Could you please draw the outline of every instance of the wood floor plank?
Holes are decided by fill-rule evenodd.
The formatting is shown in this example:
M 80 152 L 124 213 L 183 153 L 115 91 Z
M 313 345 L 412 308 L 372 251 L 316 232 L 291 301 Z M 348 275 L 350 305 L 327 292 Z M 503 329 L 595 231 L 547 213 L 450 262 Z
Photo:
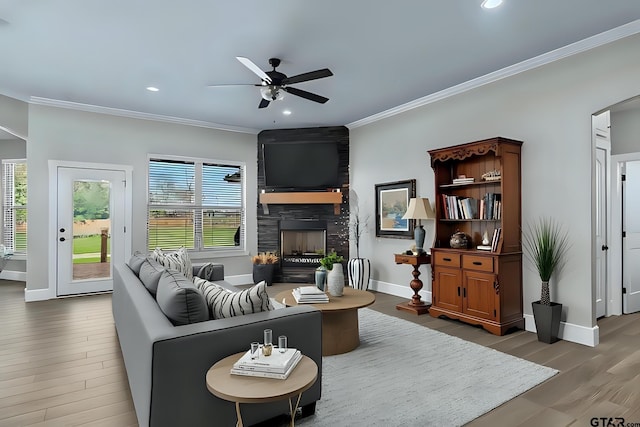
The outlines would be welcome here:
M 48 427 L 78 425 L 101 427 L 124 427 L 137 425 L 126 374 L 111 312 L 111 297 L 107 294 L 28 303 L 24 303 L 24 282 L 0 281 L 0 366 L 0 427 L 36 425 Z M 558 375 L 471 422 L 469 427 L 502 426 L 588 426 L 591 417 L 624 416 L 628 422 L 640 422 L 640 314 L 610 317 L 599 320 L 600 344 L 596 349 L 563 340 L 551 345 L 538 342 L 535 334 L 519 330 L 500 337 L 458 321 L 416 315 L 395 309 L 395 305 L 406 299 L 378 293 L 371 309 L 559 370 Z M 298 285 L 293 284 L 276 284 L 267 291 L 275 294 Z M 416 408 L 420 408 L 420 396 L 409 396 L 416 399 Z

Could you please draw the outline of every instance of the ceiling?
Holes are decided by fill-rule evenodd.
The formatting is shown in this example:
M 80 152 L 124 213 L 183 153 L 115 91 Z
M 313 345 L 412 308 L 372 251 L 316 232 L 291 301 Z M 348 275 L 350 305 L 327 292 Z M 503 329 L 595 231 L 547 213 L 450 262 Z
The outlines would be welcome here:
M 314 1 L 280 0 L 270 3 L 242 0 L 230 1 L 195 0 L 180 3 L 170 0 L 147 2 L 127 0 L 96 1 L 78 0 L 0 0 L 0 94 L 27 101 L 85 108 L 81 104 L 181 119 L 197 124 L 255 132 L 263 129 L 347 125 L 394 108 L 622 26 L 634 33 L 640 32 L 640 0 L 507 0 L 497 9 L 487 10 L 480 8 L 481 0 Z M 272 102 L 268 108 L 258 109 L 259 89 L 252 86 L 206 87 L 213 84 L 259 83 L 259 78 L 234 58 L 244 55 L 267 72 L 270 56 L 283 60 L 278 70 L 290 76 L 327 67 L 334 76 L 292 86 L 330 98 L 326 104 L 319 104 L 288 94 L 283 101 Z M 147 86 L 159 87 L 158 93 L 145 90 Z

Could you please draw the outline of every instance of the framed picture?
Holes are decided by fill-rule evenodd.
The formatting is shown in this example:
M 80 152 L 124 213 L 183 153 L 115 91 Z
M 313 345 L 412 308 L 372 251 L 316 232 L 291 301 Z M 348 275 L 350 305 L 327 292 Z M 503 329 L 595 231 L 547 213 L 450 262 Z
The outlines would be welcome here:
M 416 179 L 400 181 L 375 185 L 376 227 L 376 236 L 380 237 L 403 238 L 410 239 L 414 237 L 414 232 L 415 220 L 402 219 L 407 210 L 410 199 L 415 197 L 416 189 Z

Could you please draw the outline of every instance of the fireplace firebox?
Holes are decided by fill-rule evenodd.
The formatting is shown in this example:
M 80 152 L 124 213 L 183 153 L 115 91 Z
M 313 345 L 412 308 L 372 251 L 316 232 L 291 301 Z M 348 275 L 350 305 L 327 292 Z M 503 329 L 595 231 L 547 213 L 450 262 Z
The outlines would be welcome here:
M 280 255 L 282 267 L 310 267 L 315 268 L 320 265 L 320 259 L 326 254 L 327 236 L 327 225 L 326 221 L 318 220 L 282 220 L 279 222 L 280 240 Z

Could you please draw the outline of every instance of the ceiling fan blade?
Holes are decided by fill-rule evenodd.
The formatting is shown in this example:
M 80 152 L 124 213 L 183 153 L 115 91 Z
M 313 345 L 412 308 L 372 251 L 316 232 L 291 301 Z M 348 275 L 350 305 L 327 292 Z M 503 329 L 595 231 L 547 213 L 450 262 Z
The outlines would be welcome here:
M 295 88 L 291 87 L 283 87 L 282 90 L 297 96 L 316 102 L 324 104 L 329 100 L 328 98 L 309 92 Z
M 268 83 L 271 83 L 272 81 L 270 77 L 254 63 L 249 59 L 245 57 L 239 57 L 239 56 L 235 58 L 239 61 L 264 81 Z
M 282 82 L 282 84 L 290 84 L 299 83 L 312 80 L 333 76 L 333 74 L 330 70 L 325 68 L 325 69 L 318 70 L 306 73 L 301 74 L 286 78 Z
M 215 87 L 227 87 L 246 86 L 261 86 L 263 85 L 254 84 L 246 83 L 248 84 L 242 83 L 238 83 L 240 84 L 221 84 L 207 85 L 206 87 L 214 88 Z
M 271 102 L 264 99 L 262 99 L 259 104 L 258 108 L 266 108 L 270 103 Z

